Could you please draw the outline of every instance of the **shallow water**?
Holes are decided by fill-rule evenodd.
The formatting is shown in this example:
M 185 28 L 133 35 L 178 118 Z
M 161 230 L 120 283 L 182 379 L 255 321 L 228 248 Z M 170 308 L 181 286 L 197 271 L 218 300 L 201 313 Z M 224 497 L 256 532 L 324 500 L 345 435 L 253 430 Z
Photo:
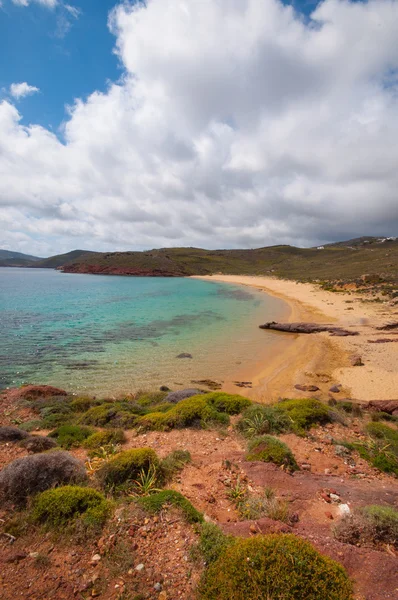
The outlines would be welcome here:
M 258 329 L 258 323 L 279 318 L 286 308 L 284 303 L 261 292 L 232 285 L 185 278 L 151 278 L 65 274 L 52 270 L 0 268 L 0 389 L 28 383 L 49 383 L 72 391 L 113 394 L 145 388 L 155 388 L 163 384 L 175 387 L 190 385 L 192 380 L 208 378 L 218 380 L 233 378 L 234 372 L 257 358 L 264 346 L 275 342 L 273 334 Z M 177 359 L 177 355 L 184 352 L 192 354 L 193 358 Z

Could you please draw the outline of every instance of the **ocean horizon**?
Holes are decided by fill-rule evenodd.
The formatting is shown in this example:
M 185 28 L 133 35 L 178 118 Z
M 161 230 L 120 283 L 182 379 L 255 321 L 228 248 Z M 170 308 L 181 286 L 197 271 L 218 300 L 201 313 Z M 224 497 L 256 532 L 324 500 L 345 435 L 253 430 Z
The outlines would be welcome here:
M 114 394 L 130 393 L 142 389 L 155 389 L 163 384 L 173 388 L 192 386 L 194 381 L 206 379 L 222 381 L 234 378 L 234 374 L 257 359 L 260 353 L 276 339 L 276 335 L 257 329 L 260 322 L 276 319 L 287 309 L 285 303 L 262 292 L 236 285 L 186 278 L 131 277 L 65 274 L 47 269 L 0 268 L 0 389 L 28 384 L 51 384 L 77 393 Z M 183 353 L 192 357 L 178 358 Z

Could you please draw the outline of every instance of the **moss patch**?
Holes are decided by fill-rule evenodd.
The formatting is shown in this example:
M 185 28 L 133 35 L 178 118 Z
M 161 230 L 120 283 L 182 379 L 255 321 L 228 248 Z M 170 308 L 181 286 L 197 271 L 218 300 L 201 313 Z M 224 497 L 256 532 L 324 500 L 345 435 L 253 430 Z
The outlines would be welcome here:
M 286 444 L 274 437 L 266 435 L 254 438 L 249 444 L 248 452 L 246 456 L 246 460 L 253 461 L 271 462 L 279 466 L 284 465 L 288 470 L 293 471 L 298 470 L 298 465 L 291 451 Z
M 176 491 L 172 490 L 164 490 L 146 497 L 138 498 L 137 502 L 140 506 L 149 512 L 154 513 L 158 513 L 168 505 L 174 506 L 180 508 L 182 511 L 185 519 L 190 523 L 198 523 L 203 522 L 203 516 L 183 495 Z
M 76 425 L 62 425 L 50 433 L 48 437 L 54 438 L 57 442 L 59 446 L 65 449 L 69 449 L 73 447 L 81 446 L 84 441 L 90 436 L 94 433 L 93 430 L 87 427 L 83 427 Z
M 155 451 L 149 448 L 139 448 L 125 451 L 120 453 L 103 465 L 97 472 L 97 476 L 102 486 L 106 489 L 112 489 L 128 481 L 133 481 L 137 478 L 141 471 L 147 473 L 150 468 L 158 468 L 159 461 Z
M 64 525 L 80 517 L 85 525 L 102 526 L 110 513 L 111 506 L 101 493 L 91 488 L 87 488 L 76 486 L 65 486 L 45 491 L 35 498 L 31 515 L 33 522 L 40 523 L 44 523 L 51 527 L 56 527 Z
M 217 560 L 211 564 L 205 573 L 200 588 L 199 596 L 201 600 L 258 600 L 262 598 L 271 598 L 287 600 L 353 600 L 352 587 L 344 568 L 332 560 L 319 554 L 309 543 L 293 535 L 269 535 L 237 540 L 236 542 L 226 547 Z

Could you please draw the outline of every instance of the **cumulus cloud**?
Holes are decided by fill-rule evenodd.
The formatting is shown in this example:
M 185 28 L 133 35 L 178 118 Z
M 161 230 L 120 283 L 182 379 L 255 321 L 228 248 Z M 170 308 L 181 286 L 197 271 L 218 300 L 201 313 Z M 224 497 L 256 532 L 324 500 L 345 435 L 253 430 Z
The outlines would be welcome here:
M 307 20 L 278 0 L 204 0 L 194 3 L 189 0 L 147 0 L 146 5 L 126 2 L 112 10 L 109 23 L 124 72 L 122 80 L 110 85 L 106 93 L 94 92 L 86 101 L 76 99 L 63 126 L 63 143 L 51 131 L 36 125 L 22 126 L 17 109 L 9 102 L 0 103 L 0 222 L 9 232 L 5 244 L 26 248 L 26 236 L 32 240 L 31 251 L 38 245 L 41 254 L 81 247 L 104 250 L 184 245 L 210 247 L 252 247 L 277 243 L 309 245 L 365 234 L 393 235 L 398 228 L 398 142 L 398 3 L 393 0 L 371 0 L 362 3 L 345 0 L 324 0 Z
M 10 89 L 9 91 L 11 96 L 17 100 L 36 93 L 40 91 L 39 88 L 29 85 L 26 81 L 21 83 L 14 83 L 10 85 Z

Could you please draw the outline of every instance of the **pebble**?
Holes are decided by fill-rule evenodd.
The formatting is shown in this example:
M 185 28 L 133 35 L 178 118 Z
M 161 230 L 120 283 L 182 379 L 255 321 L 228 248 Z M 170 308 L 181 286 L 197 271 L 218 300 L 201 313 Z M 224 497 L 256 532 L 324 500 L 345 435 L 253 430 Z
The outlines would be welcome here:
M 144 564 L 141 563 L 139 564 L 135 567 L 135 570 L 139 572 L 143 570 L 144 568 Z
M 101 561 L 101 556 L 99 554 L 95 554 L 91 559 L 90 564 L 95 565 Z
M 39 556 L 39 552 L 30 552 L 29 555 L 32 558 L 37 558 Z
M 158 592 L 162 590 L 162 586 L 161 583 L 157 582 L 158 583 L 155 583 L 154 587 L 155 591 L 159 591 Z
M 332 501 L 332 502 L 336 503 L 340 503 L 341 501 L 340 497 L 336 494 L 332 493 L 330 493 L 330 498 Z

